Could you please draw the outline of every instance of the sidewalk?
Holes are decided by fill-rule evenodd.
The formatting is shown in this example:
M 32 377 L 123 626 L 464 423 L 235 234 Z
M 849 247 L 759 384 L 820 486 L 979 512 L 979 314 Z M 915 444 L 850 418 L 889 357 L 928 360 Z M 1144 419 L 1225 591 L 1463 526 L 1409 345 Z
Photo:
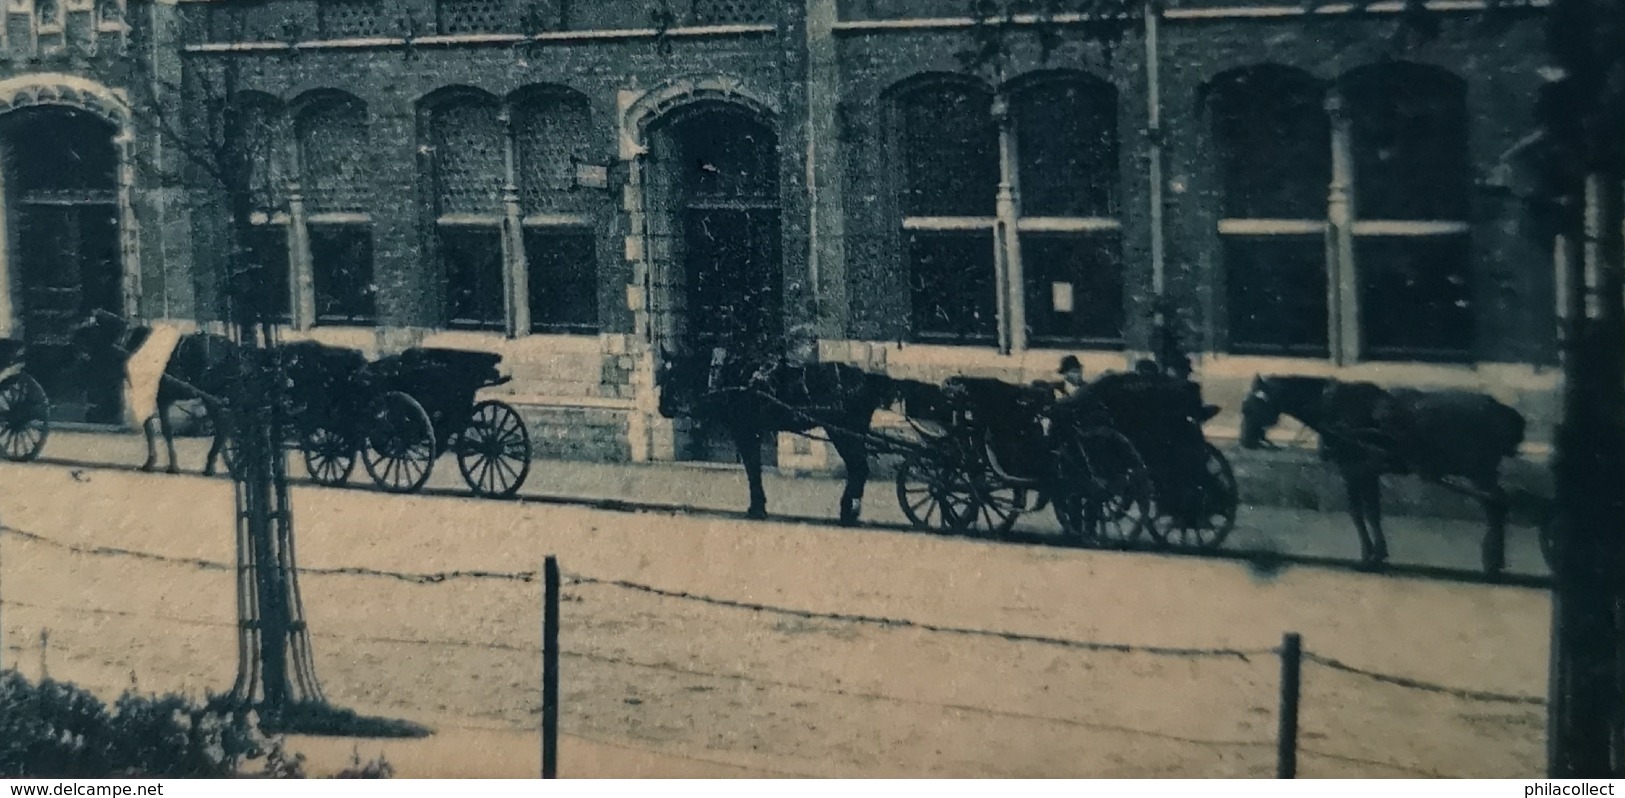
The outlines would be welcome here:
M 1342 508 L 1343 492 L 1334 472 L 1309 452 L 1255 452 L 1228 449 L 1244 499 L 1236 529 L 1224 546 L 1226 550 L 1270 551 L 1295 556 L 1358 559 L 1358 540 L 1351 521 Z M 633 464 L 535 459 L 521 494 L 522 500 L 577 504 L 600 503 L 640 512 L 669 508 L 742 514 L 749 500 L 743 469 L 721 464 Z M 1472 503 L 1411 478 L 1389 478 L 1384 483 L 1385 524 L 1394 563 L 1478 571 L 1479 549 L 1484 524 L 1482 512 Z M 839 478 L 785 475 L 770 471 L 763 475 L 769 513 L 778 520 L 833 524 L 842 488 Z M 135 468 L 146 458 L 142 438 L 136 434 L 53 432 L 41 461 L 47 465 Z M 1514 513 L 1508 541 L 1510 571 L 1544 576 L 1547 571 L 1539 553 L 1536 534 L 1524 514 Z M 870 482 L 865 495 L 863 522 L 895 528 L 907 528 L 889 475 Z M 470 497 L 453 458 L 438 460 L 426 489 L 465 501 L 486 501 Z M 183 473 L 195 475 L 201 470 L 208 441 L 183 438 L 176 441 Z M 1038 537 L 1060 533 L 1050 509 L 1022 518 L 1016 530 Z M 353 489 L 372 489 L 366 472 L 358 463 L 349 483 Z M 301 481 L 306 476 L 296 451 L 290 458 L 290 475 Z M 159 469 L 167 463 L 160 450 Z M 1417 513 L 1442 508 L 1448 512 Z

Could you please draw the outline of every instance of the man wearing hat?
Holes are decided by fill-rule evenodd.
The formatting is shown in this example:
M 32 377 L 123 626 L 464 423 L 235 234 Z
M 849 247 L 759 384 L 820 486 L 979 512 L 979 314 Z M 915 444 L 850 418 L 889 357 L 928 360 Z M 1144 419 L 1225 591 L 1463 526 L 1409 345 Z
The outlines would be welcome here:
M 1060 362 L 1058 372 L 1062 377 L 1061 391 L 1065 397 L 1070 397 L 1075 395 L 1086 386 L 1081 361 L 1074 355 L 1066 355 Z

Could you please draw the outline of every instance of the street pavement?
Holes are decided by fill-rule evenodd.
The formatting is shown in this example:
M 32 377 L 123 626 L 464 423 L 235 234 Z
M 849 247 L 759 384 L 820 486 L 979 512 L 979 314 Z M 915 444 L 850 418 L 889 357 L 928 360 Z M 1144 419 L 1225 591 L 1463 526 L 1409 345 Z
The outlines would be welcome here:
M 1270 651 L 1287 631 L 1301 634 L 1305 651 L 1300 757 L 1305 777 L 1439 776 L 1512 777 L 1539 771 L 1551 606 L 1546 591 L 1405 573 L 1365 574 L 1321 563 L 1262 574 L 1242 562 L 953 539 L 876 527 L 845 531 L 820 520 L 744 520 L 738 472 L 667 467 L 587 467 L 537 462 L 537 492 L 618 497 L 621 507 L 547 497 L 515 501 L 294 487 L 301 593 L 321 686 L 335 706 L 429 725 L 437 734 L 422 741 L 295 740 L 324 769 L 383 751 L 405 776 L 534 776 L 540 676 L 540 587 L 533 577 L 544 555 L 556 556 L 568 580 L 562 593 L 561 774 L 579 776 L 1063 777 L 1268 776 L 1273 770 L 1280 664 Z M 238 628 L 230 482 L 129 471 L 142 453 L 137 438 L 63 435 L 51 452 L 125 465 L 0 463 L 4 665 L 89 687 L 108 699 L 131 687 L 141 692 L 221 690 L 234 682 Z M 1338 554 L 1354 550 L 1341 518 L 1248 509 L 1239 540 L 1283 541 Z M 1395 556 L 1471 564 L 1477 532 L 1469 525 L 1394 522 Z M 839 489 L 834 481 L 773 479 L 774 509 L 828 519 Z M 870 509 L 882 521 L 896 511 L 878 490 Z
M 620 464 L 537 459 L 518 498 L 522 501 L 588 505 L 629 510 L 677 510 L 742 517 L 748 494 L 743 471 L 737 466 L 706 464 Z M 1359 555 L 1358 537 L 1347 514 L 1290 507 L 1243 504 L 1235 530 L 1223 546 L 1226 553 L 1309 561 L 1319 565 L 1352 565 Z M 1483 524 L 1477 520 L 1390 514 L 1385 517 L 1391 566 L 1469 578 L 1479 570 Z M 54 431 L 36 468 L 135 468 L 145 459 L 142 437 L 134 434 Z M 843 483 L 827 476 L 782 475 L 769 471 L 764 478 L 769 512 L 776 520 L 816 524 L 833 524 Z M 1549 572 L 1539 552 L 1537 531 L 1516 521 L 1508 530 L 1508 572 L 1528 577 L 1549 577 Z M 908 527 L 890 480 L 869 483 L 864 502 L 863 524 L 897 532 Z M 1014 535 L 1019 542 L 1066 543 L 1049 509 L 1023 518 Z M 432 495 L 468 495 L 454 458 L 440 458 L 425 490 Z M 196 475 L 202 468 L 207 441 L 184 437 L 176 441 L 182 472 Z M 1385 478 L 1391 492 L 1429 490 L 1410 478 Z M 345 490 L 375 490 L 359 462 Z M 291 475 L 302 482 L 306 474 L 296 451 L 289 458 Z M 1325 474 L 1305 475 L 1305 479 L 1325 479 Z M 159 469 L 167 462 L 160 450 Z

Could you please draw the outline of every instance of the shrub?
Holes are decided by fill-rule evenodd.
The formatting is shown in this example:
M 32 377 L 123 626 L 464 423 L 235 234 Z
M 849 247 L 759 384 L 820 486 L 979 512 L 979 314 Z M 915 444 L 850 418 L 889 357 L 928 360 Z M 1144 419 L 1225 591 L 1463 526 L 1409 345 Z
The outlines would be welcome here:
M 218 695 L 200 705 L 180 695 L 142 696 L 128 690 L 110 707 L 79 686 L 47 679 L 36 685 L 14 671 L 0 672 L 0 778 L 107 778 L 126 777 L 227 778 L 241 776 L 244 764 L 263 757 L 265 763 L 252 777 L 280 779 L 306 779 L 304 755 L 286 753 L 281 738 L 269 739 L 262 735 L 258 716 Z M 318 727 L 348 727 L 390 736 L 424 736 L 428 730 L 408 722 L 364 717 L 323 705 L 307 704 L 290 713 L 299 721 Z M 333 778 L 392 778 L 394 768 L 382 757 L 363 764 L 357 751 L 351 765 Z
M 177 695 L 142 697 L 127 692 L 110 708 L 89 692 L 75 685 L 47 680 L 35 685 L 14 671 L 0 672 L 0 777 L 97 778 L 147 776 L 215 778 L 233 776 L 245 761 L 265 755 L 266 747 L 246 712 L 230 710 L 219 698 L 199 706 Z

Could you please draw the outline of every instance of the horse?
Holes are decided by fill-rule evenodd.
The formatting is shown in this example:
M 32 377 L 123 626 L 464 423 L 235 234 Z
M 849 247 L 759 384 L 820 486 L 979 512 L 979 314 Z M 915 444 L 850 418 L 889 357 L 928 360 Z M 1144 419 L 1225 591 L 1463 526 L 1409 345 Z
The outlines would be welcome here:
M 656 376 L 660 413 L 667 418 L 690 418 L 723 426 L 736 448 L 746 472 L 750 495 L 747 516 L 752 519 L 767 518 L 766 496 L 762 483 L 762 435 L 780 432 L 806 434 L 821 426 L 846 465 L 846 482 L 839 506 L 840 524 L 851 527 L 857 523 L 869 474 L 869 438 L 874 412 L 898 401 L 897 386 L 889 378 L 842 363 L 792 364 L 776 358 L 755 362 L 729 361 L 716 350 L 683 355 L 663 352 Z
M 1505 527 L 1509 501 L 1500 481 L 1501 460 L 1517 456 L 1526 432 L 1526 421 L 1519 412 L 1483 393 L 1459 390 L 1385 389 L 1368 382 L 1344 382 L 1329 378 L 1256 375 L 1242 408 L 1241 447 L 1248 449 L 1273 448 L 1264 435 L 1285 413 L 1320 435 L 1320 457 L 1340 469 L 1348 496 L 1350 513 L 1360 538 L 1362 564 L 1381 567 L 1389 553 L 1381 524 L 1380 479 L 1382 475 L 1415 475 L 1426 481 L 1475 498 L 1484 508 L 1488 525 L 1481 549 L 1485 573 L 1495 576 L 1505 569 Z
M 213 427 L 213 437 L 202 474 L 214 476 L 217 462 L 225 448 L 228 431 L 227 402 L 241 374 L 241 354 L 238 346 L 227 337 L 201 332 L 178 334 L 157 378 L 155 403 L 150 400 L 144 409 L 156 411 L 138 419 L 147 443 L 147 458 L 140 470 L 149 472 L 155 470 L 157 459 L 154 421 L 163 436 L 168 456 L 167 473 L 179 473 L 170 410 L 178 401 L 200 400 Z M 154 328 L 99 311 L 75 327 L 71 339 L 80 359 L 98 355 L 110 357 L 125 371 L 126 382 L 134 387 L 155 375 L 131 373 L 131 362 L 145 346 L 154 342 Z M 148 353 L 163 356 L 160 349 Z

